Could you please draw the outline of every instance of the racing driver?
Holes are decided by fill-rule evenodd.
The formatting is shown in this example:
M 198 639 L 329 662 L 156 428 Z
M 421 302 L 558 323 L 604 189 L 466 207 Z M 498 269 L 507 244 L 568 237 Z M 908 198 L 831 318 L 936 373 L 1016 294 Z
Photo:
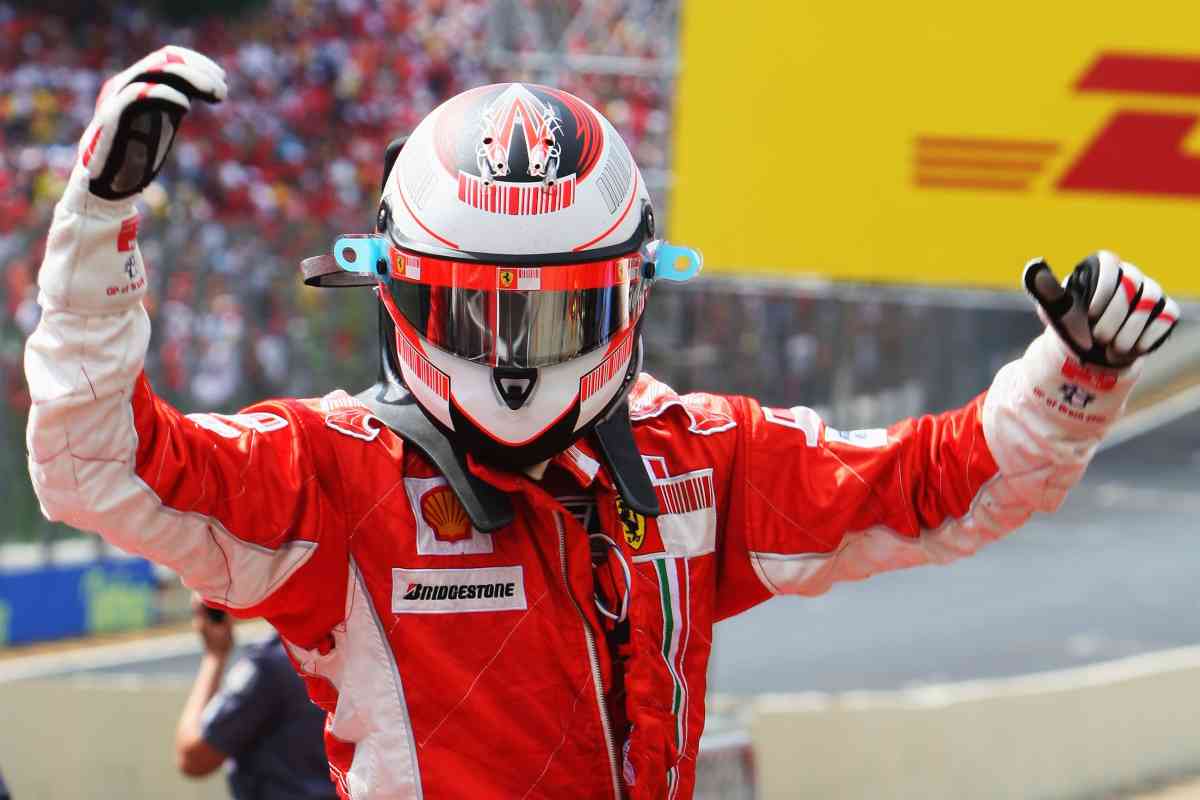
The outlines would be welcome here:
M 1180 311 L 1154 281 L 1106 250 L 1089 256 L 1062 285 L 1039 259 L 1023 275 L 1048 327 L 981 395 L 961 409 L 873 430 L 836 431 L 806 407 L 766 408 L 751 398 L 676 392 L 640 371 L 640 324 L 654 282 L 687 278 L 700 267 L 698 253 L 656 239 L 650 201 L 638 167 L 611 124 L 587 103 L 558 89 L 519 83 L 482 86 L 445 101 L 389 152 L 374 231 L 345 236 L 303 266 L 309 284 L 373 286 L 381 307 L 381 379 L 364 392 L 262 402 L 235 414 L 183 414 L 156 396 L 142 370 L 151 328 L 142 302 L 148 280 L 137 242 L 137 195 L 154 179 L 192 102 L 225 99 L 224 73 L 193 50 L 165 46 L 106 83 L 52 224 L 39 277 L 42 320 L 26 346 L 26 371 L 34 403 L 28 429 L 29 469 L 44 512 L 175 570 L 212 605 L 240 617 L 263 616 L 277 628 L 314 701 L 327 712 L 326 747 L 335 788 L 346 798 L 688 798 L 693 789 L 713 624 L 781 593 L 811 595 L 886 570 L 955 560 L 1059 505 L 1123 407 L 1142 358 L 1166 339 Z

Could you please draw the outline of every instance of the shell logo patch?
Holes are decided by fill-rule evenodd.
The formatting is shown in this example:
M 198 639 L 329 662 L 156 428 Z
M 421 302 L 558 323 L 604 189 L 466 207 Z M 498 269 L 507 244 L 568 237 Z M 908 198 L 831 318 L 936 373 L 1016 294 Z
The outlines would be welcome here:
M 646 524 L 645 517 L 627 506 L 619 496 L 616 501 L 617 516 L 622 525 L 624 538 L 628 545 L 634 550 L 640 549 L 645 540 L 646 530 Z
M 448 486 L 440 486 L 428 492 L 421 498 L 420 507 L 422 516 L 433 532 L 436 539 L 445 542 L 457 542 L 471 537 L 471 524 L 468 516 L 461 503 Z

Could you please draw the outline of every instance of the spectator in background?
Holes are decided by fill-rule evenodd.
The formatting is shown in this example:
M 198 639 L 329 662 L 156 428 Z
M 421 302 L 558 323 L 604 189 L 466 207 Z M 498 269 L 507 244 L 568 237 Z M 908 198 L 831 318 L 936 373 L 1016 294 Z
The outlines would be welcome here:
M 295 674 L 279 636 L 248 647 L 245 656 L 234 665 L 222 686 L 222 675 L 234 643 L 231 620 L 223 613 L 210 608 L 193 599 L 193 625 L 202 638 L 204 652 L 196 679 L 180 718 L 176 734 L 176 753 L 179 770 L 190 777 L 206 777 L 231 758 L 233 763 L 228 779 L 231 796 L 236 800 L 336 800 L 323 744 L 324 712 L 309 701 L 302 679 Z
M 3 774 L 0 774 L 0 800 L 11 800 L 11 795 L 7 788 L 3 778 Z

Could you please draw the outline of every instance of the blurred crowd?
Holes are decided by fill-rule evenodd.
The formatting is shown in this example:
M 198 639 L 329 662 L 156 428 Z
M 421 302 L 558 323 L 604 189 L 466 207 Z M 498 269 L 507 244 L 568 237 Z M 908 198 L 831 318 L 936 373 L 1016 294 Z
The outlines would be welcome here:
M 101 80 L 167 41 L 193 47 L 212 56 L 229 71 L 230 102 L 191 114 L 161 181 L 145 195 L 142 248 L 156 279 L 152 312 L 157 324 L 150 371 L 160 389 L 177 402 L 223 408 L 258 395 L 311 391 L 315 369 L 348 362 L 368 326 L 350 327 L 363 311 L 329 325 L 310 322 L 330 300 L 298 291 L 295 267 L 302 258 L 325 251 L 336 234 L 365 229 L 373 218 L 383 151 L 390 138 L 410 130 L 437 102 L 472 85 L 503 79 L 542 77 L 514 74 L 513 59 L 492 58 L 495 13 L 513 18 L 511 6 L 476 0 L 392 2 L 365 0 L 274 0 L 246 5 L 238 12 L 175 23 L 129 5 L 91 7 L 86 19 L 0 3 L 0 68 L 0 256 L 7 262 L 5 296 L 9 317 L 23 334 L 37 321 L 33 280 L 49 215 L 74 159 L 76 141 L 91 115 Z M 561 84 L 598 106 L 621 128 L 641 164 L 653 170 L 664 167 L 669 82 L 663 79 L 563 71 Z M 655 4 L 600 2 L 586 6 L 607 33 L 599 41 L 606 55 L 640 58 L 656 56 L 639 17 L 656 13 Z M 548 49 L 546 30 L 570 3 L 518 3 L 538 35 L 506 36 L 506 48 Z M 588 48 L 588 37 L 556 31 L 570 52 Z M 332 357 L 313 364 L 308 348 L 327 349 Z M 19 396 L 21 381 L 6 382 Z
M 6 311 L 0 336 L 0 382 L 8 409 L 0 433 L 9 453 L 19 454 L 28 399 L 21 370 L 21 344 L 38 320 L 35 278 L 53 205 L 59 197 L 102 80 L 163 44 L 172 42 L 206 52 L 226 68 L 231 94 L 228 103 L 191 112 L 166 168 L 143 198 L 140 241 L 153 280 L 148 306 L 155 327 L 147 370 L 158 391 L 185 409 L 230 409 L 256 398 L 315 393 L 334 385 L 357 386 L 374 375 L 374 311 L 370 297 L 302 288 L 298 278 L 299 260 L 325 251 L 339 233 L 367 230 L 372 224 L 386 142 L 411 129 L 438 102 L 474 84 L 517 79 L 556 83 L 594 104 L 618 126 L 646 173 L 662 173 L 666 167 L 671 69 L 628 74 L 570 69 L 565 57 L 598 55 L 663 64 L 661 29 L 674 26 L 674 3 L 645 0 L 264 0 L 242 3 L 226 1 L 222 12 L 186 19 L 166 19 L 149 4 L 89 3 L 84 14 L 45 10 L 55 5 L 0 3 L 0 241 L 5 276 L 0 293 Z
M 227 103 L 191 112 L 161 178 L 143 194 L 140 242 L 152 278 L 147 307 L 154 321 L 147 371 L 158 392 L 185 410 L 230 410 L 263 396 L 311 396 L 339 386 L 354 390 L 373 379 L 376 360 L 374 299 L 368 293 L 306 289 L 299 281 L 299 260 L 326 251 L 336 235 L 372 227 L 385 143 L 410 130 L 438 102 L 472 85 L 503 80 L 531 80 L 558 85 L 583 97 L 614 121 L 636 156 L 661 212 L 666 183 L 677 2 L 661 0 L 209 0 L 222 11 L 185 19 L 161 16 L 180 4 L 90 2 L 84 15 L 0 0 L 0 262 L 6 266 L 0 288 L 0 385 L 9 414 L 0 414 L 4 474 L 23 474 L 23 429 L 28 400 L 21 364 L 23 342 L 39 318 L 34 282 L 53 205 L 61 192 L 103 79 L 167 42 L 202 50 L 226 67 L 231 94 Z M 953 338 L 913 348 L 927 327 L 926 307 L 833 298 L 823 292 L 703 283 L 685 290 L 660 292 L 647 319 L 647 369 L 680 387 L 752 393 L 776 404 L 844 405 L 847 397 L 917 387 L 885 408 L 863 407 L 863 415 L 905 413 L 964 400 L 961 389 L 938 389 L 947 379 L 936 352 Z M 16 479 L 0 488 L 14 530 L 36 527 L 39 517 L 26 481 Z M 991 359 L 980 359 L 965 370 L 981 372 L 978 382 L 958 369 L 954 385 L 985 386 Z M 1000 316 L 995 327 L 1003 342 L 1014 329 Z

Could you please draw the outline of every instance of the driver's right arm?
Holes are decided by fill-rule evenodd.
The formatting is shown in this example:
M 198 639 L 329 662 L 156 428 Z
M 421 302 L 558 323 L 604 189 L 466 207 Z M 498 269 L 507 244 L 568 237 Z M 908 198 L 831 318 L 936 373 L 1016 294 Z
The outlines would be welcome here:
M 172 568 L 206 599 L 243 615 L 265 615 L 278 622 L 310 612 L 313 592 L 304 590 L 315 580 L 335 592 L 346 585 L 344 545 L 338 536 L 321 535 L 342 528 L 342 515 L 330 494 L 338 475 L 333 454 L 310 444 L 309 427 L 322 424 L 320 415 L 297 401 L 263 403 L 235 416 L 205 414 L 185 416 L 154 394 L 142 371 L 151 328 L 142 302 L 147 280 L 136 238 L 138 220 L 132 198 L 104 199 L 95 194 L 95 181 L 85 166 L 86 146 L 56 209 L 39 278 L 42 318 L 26 345 L 25 369 L 33 403 L 27 433 L 30 473 L 45 516 L 97 533 L 119 547 Z M 338 606 L 325 594 L 325 606 Z

